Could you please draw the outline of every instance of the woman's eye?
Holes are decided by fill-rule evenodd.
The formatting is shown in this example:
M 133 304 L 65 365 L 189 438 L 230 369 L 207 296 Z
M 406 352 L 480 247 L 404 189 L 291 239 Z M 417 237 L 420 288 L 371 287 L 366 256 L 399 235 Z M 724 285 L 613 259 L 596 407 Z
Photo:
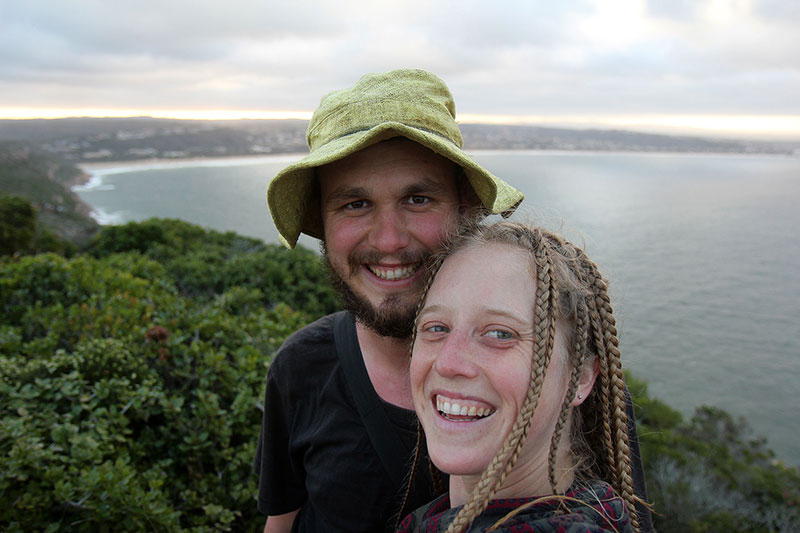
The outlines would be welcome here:
M 510 332 L 505 330 L 501 330 L 495 329 L 496 330 L 491 330 L 486 333 L 487 336 L 495 338 L 501 340 L 509 340 L 513 338 L 513 334 Z
M 423 326 L 420 330 L 420 332 L 429 333 L 445 333 L 449 331 L 447 327 L 443 325 L 439 324 L 436 324 L 428 326 Z

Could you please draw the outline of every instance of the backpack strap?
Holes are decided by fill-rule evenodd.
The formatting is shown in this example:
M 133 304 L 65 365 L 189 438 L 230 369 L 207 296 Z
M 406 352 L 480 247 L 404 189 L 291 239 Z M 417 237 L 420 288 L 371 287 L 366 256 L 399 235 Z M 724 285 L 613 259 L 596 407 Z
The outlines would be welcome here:
M 355 402 L 357 410 L 367 431 L 370 440 L 393 483 L 399 488 L 403 483 L 407 473 L 404 469 L 406 458 L 395 427 L 391 423 L 371 382 L 359 347 L 355 325 L 349 312 L 336 313 L 334 325 L 334 336 L 336 348 L 347 383 Z

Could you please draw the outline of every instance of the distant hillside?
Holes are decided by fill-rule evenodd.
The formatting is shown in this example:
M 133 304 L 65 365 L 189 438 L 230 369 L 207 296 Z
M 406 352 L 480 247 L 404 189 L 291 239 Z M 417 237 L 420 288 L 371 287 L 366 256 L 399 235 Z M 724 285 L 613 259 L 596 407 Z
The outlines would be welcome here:
M 585 130 L 529 126 L 464 124 L 461 127 L 465 146 L 484 149 L 564 150 L 599 151 L 684 152 L 731 153 L 791 153 L 791 147 L 765 142 L 712 139 L 698 137 L 651 134 L 620 130 L 607 130 L 591 129 Z
M 42 150 L 55 154 L 66 160 L 79 162 L 111 160 L 115 161 L 159 158 L 176 159 L 195 157 L 213 157 L 306 152 L 305 130 L 308 122 L 297 120 L 242 121 L 203 121 L 160 119 L 138 117 L 134 118 L 79 118 L 40 120 L 0 120 L 0 140 L 12 140 L 36 143 Z
M 305 136 L 307 120 L 248 120 L 214 121 L 138 118 L 79 118 L 40 120 L 0 120 L 0 139 L 33 142 L 43 150 L 73 162 L 135 160 L 139 159 L 237 156 L 282 153 L 303 153 L 307 151 Z M 583 130 L 529 126 L 461 124 L 465 148 L 472 150 L 487 149 L 528 149 L 602 151 L 710 152 L 723 153 L 793 153 L 800 145 L 750 141 L 718 140 L 695 137 L 661 135 L 612 130 Z
M 21 197 L 31 202 L 37 212 L 37 226 L 61 239 L 80 245 L 85 244 L 99 229 L 98 225 L 90 216 L 90 208 L 86 205 L 72 191 L 70 187 L 83 181 L 86 177 L 81 170 L 69 163 L 61 162 L 49 154 L 42 153 L 39 149 L 23 143 L 11 142 L 0 142 L 0 192 Z

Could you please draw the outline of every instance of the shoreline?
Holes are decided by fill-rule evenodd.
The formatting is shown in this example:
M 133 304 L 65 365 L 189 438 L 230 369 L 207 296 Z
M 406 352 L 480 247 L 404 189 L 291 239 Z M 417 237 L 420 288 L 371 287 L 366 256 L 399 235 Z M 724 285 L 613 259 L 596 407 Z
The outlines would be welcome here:
M 91 206 L 80 197 L 80 192 L 104 189 L 104 177 L 110 175 L 141 171 L 198 167 L 225 167 L 255 165 L 267 162 L 277 162 L 288 165 L 308 154 L 302 153 L 273 154 L 238 156 L 206 157 L 172 159 L 160 158 L 153 158 L 137 160 L 82 162 L 74 164 L 81 172 L 81 177 L 73 182 L 70 186 L 71 192 L 78 197 L 81 203 L 87 206 L 88 215 L 100 225 L 114 225 L 122 222 L 117 213 L 108 213 L 99 208 Z
M 292 163 L 309 154 L 308 152 L 298 153 L 264 154 L 256 155 L 222 156 L 217 157 L 209 156 L 185 158 L 154 158 L 135 160 L 91 161 L 72 163 L 89 175 L 97 173 L 108 174 L 148 169 L 175 168 L 197 166 L 235 166 L 260 163 L 268 161 Z M 797 157 L 793 154 L 779 154 L 755 152 L 697 152 L 675 151 L 639 151 L 617 150 L 569 150 L 549 149 L 545 150 L 533 149 L 477 149 L 466 151 L 471 155 L 502 155 L 518 153 L 561 154 L 588 155 L 617 155 L 621 154 L 630 155 L 661 155 L 668 156 L 672 155 L 689 156 L 738 156 Z
M 89 161 L 73 163 L 82 173 L 79 179 L 74 179 L 69 188 L 74 192 L 92 190 L 103 186 L 103 176 L 141 171 L 181 168 L 202 167 L 225 167 L 255 165 L 267 162 L 275 162 L 289 165 L 308 155 L 308 151 L 301 153 L 282 153 L 228 156 L 209 156 L 182 158 L 152 158 L 135 160 Z M 771 157 L 783 157 L 796 158 L 799 154 L 775 154 L 736 152 L 705 152 L 659 151 L 595 150 L 523 149 L 474 149 L 466 152 L 474 158 L 482 156 L 526 154 L 587 156 L 596 155 L 632 155 L 669 157 L 674 156 Z
M 103 176 L 131 172 L 163 169 L 201 167 L 224 167 L 254 165 L 266 162 L 280 162 L 289 165 L 307 154 L 301 153 L 297 154 L 275 154 L 248 156 L 208 157 L 171 159 L 161 158 L 154 158 L 138 160 L 85 162 L 75 163 L 76 167 L 82 171 L 83 179 L 71 185 L 71 190 L 76 192 L 94 189 L 103 186 Z
M 135 170 L 157 168 L 164 168 L 196 166 L 231 166 L 249 164 L 257 164 L 264 161 L 278 161 L 285 160 L 290 163 L 306 155 L 305 153 L 289 153 L 285 154 L 275 154 L 253 155 L 210 157 L 182 158 L 175 159 L 165 158 L 154 158 L 135 160 L 98 161 L 79 162 L 74 165 L 87 173 L 115 173 L 128 171 L 116 169 L 126 169 Z

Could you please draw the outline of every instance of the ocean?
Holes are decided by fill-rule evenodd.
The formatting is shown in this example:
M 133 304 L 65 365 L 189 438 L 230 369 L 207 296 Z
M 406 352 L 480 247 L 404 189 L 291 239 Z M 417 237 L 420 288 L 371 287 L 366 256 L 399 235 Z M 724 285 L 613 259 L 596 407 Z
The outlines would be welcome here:
M 796 402 L 800 394 L 800 158 L 790 156 L 511 151 L 474 152 L 475 159 L 525 193 L 526 198 L 516 218 L 557 230 L 583 245 L 611 281 L 612 302 L 618 319 L 623 359 L 635 376 L 648 380 L 650 393 L 688 416 L 700 405 L 717 406 L 746 419 L 785 463 L 800 467 L 800 443 L 796 437 L 800 416 Z M 104 223 L 118 223 L 155 217 L 179 218 L 200 225 L 277 242 L 277 236 L 264 203 L 267 180 L 298 156 L 270 156 L 257 158 L 171 162 L 145 166 L 124 166 L 94 170 L 91 181 L 76 190 Z M 303 236 L 299 244 L 316 250 L 316 241 Z

